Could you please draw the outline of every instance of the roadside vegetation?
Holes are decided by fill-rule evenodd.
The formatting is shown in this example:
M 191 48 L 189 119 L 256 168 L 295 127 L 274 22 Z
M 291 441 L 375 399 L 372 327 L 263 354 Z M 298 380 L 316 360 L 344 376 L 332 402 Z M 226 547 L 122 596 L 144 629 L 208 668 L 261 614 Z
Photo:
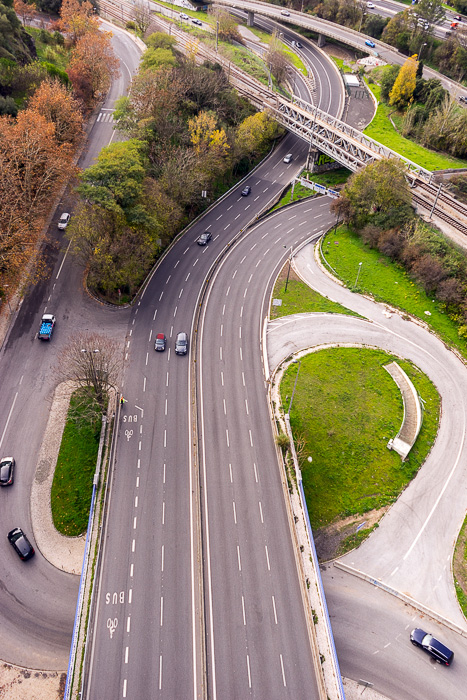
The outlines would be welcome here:
M 114 118 L 128 140 L 114 143 L 102 150 L 96 163 L 81 174 L 78 190 L 82 200 L 67 230 L 75 252 L 88 268 L 87 284 L 92 291 L 108 301 L 124 303 L 131 298 L 162 252 L 182 229 L 251 168 L 270 148 L 273 141 L 284 130 L 264 113 L 258 113 L 229 86 L 227 76 L 218 64 L 195 65 L 194 55 L 183 56 L 174 49 L 174 37 L 161 33 L 153 33 L 147 38 L 148 48 L 142 59 L 140 69 L 133 81 L 129 97 L 123 97 L 117 102 Z
M 311 181 L 331 189 L 335 188 L 340 189 L 340 186 L 346 182 L 351 173 L 350 171 L 343 167 L 319 173 L 315 173 L 304 171 L 301 173 L 301 177 L 307 177 Z M 285 205 L 311 196 L 316 196 L 315 192 L 299 183 L 296 183 L 292 190 L 292 186 L 289 186 L 277 204 L 273 208 L 273 210 L 280 208 Z
M 290 365 L 281 382 L 282 407 L 288 407 L 294 386 L 295 390 L 290 417 L 298 454 L 312 528 L 321 528 L 347 516 L 364 513 L 391 504 L 414 476 L 433 445 L 437 431 L 440 405 L 438 392 L 426 376 L 410 363 L 391 356 L 382 351 L 359 348 L 335 348 L 313 352 L 301 358 L 298 382 L 294 385 L 299 365 Z M 410 377 L 423 400 L 425 408 L 422 429 L 405 463 L 396 452 L 388 450 L 387 443 L 399 431 L 403 418 L 403 407 L 400 392 L 393 380 L 383 367 L 391 361 L 396 361 Z
M 390 161 L 381 161 L 352 176 L 341 192 L 342 197 L 333 204 L 337 217 L 348 226 L 338 229 L 337 236 L 329 232 L 322 243 L 324 261 L 331 266 L 335 274 L 351 287 L 355 287 L 358 278 L 358 289 L 373 296 L 378 300 L 400 308 L 423 321 L 441 336 L 443 340 L 467 357 L 467 308 L 465 294 L 467 286 L 467 262 L 465 251 L 444 236 L 434 227 L 415 217 L 410 206 L 410 192 L 397 164 Z

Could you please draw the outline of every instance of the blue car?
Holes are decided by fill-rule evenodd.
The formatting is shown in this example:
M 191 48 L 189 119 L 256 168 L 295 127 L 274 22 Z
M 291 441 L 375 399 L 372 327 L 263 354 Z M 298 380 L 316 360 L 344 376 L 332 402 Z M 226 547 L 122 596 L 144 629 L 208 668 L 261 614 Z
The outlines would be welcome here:
M 372 48 L 375 48 L 375 44 L 374 42 L 370 40 L 366 40 L 365 42 L 365 46 L 366 45 Z

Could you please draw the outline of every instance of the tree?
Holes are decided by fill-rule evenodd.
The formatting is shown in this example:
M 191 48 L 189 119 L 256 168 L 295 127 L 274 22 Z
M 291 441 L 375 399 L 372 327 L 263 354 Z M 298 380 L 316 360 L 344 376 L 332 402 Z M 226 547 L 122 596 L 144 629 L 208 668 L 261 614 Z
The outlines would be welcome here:
M 86 169 L 81 176 L 81 183 L 78 188 L 78 192 L 89 202 L 95 204 L 117 214 L 125 214 L 136 204 L 142 193 L 142 185 L 145 175 L 142 152 L 143 144 L 133 139 L 125 142 L 116 142 L 102 149 L 95 164 Z
M 229 13 L 228 9 L 220 8 L 216 8 L 213 13 L 218 23 L 218 38 L 228 42 L 236 41 L 242 44 L 242 38 L 239 32 L 237 20 Z
M 290 65 L 290 61 L 286 54 L 284 46 L 278 37 L 274 34 L 270 41 L 269 46 L 264 58 L 274 78 L 279 82 L 283 81 L 286 77 L 287 71 Z
M 416 12 L 418 16 L 423 18 L 431 24 L 440 24 L 446 19 L 445 10 L 442 3 L 442 0 L 419 0 L 416 6 Z
M 154 48 L 148 47 L 141 60 L 140 69 L 143 70 L 154 70 L 164 65 L 171 66 L 175 66 L 177 61 L 172 50 L 165 48 Z
M 77 144 L 83 133 L 83 118 L 77 101 L 70 92 L 59 81 L 47 79 L 43 82 L 30 99 L 28 107 L 44 117 L 55 126 L 55 137 L 58 143 L 66 143 Z
M 381 79 L 381 100 L 388 102 L 389 100 L 389 95 L 393 87 L 400 70 L 400 66 L 396 65 L 388 65 L 383 68 Z
M 176 39 L 172 36 L 161 32 L 154 32 L 149 35 L 146 40 L 147 47 L 155 48 L 172 49 L 176 43 Z
M 24 0 L 14 0 L 14 8 L 16 13 L 21 19 L 24 25 L 35 17 L 37 13 L 35 3 L 24 2 Z
M 151 13 L 149 3 L 142 0 L 138 0 L 134 6 L 134 20 L 138 29 L 143 36 L 150 25 L 151 21 Z
M 97 412 L 102 414 L 106 406 L 106 399 L 109 389 L 117 387 L 122 372 L 122 349 L 116 341 L 108 336 L 95 333 L 77 332 L 62 351 L 59 358 L 58 375 L 63 381 L 71 380 L 79 387 L 83 388 L 86 394 L 94 400 Z
M 86 92 L 89 96 L 87 103 L 89 107 L 89 100 L 93 102 L 104 94 L 109 89 L 112 78 L 117 76 L 119 72 L 119 63 L 114 54 L 111 44 L 111 32 L 89 32 L 82 35 L 77 41 L 70 60 L 68 71 L 70 79 L 74 87 L 80 87 L 83 94 L 83 85 L 87 86 Z
M 336 200 L 335 210 L 341 211 L 346 220 L 358 226 L 363 226 L 372 218 L 378 218 L 384 226 L 384 217 L 397 215 L 400 221 L 407 217 L 410 211 L 411 196 L 409 186 L 405 176 L 405 167 L 400 161 L 389 159 L 383 159 L 368 165 L 352 175 L 342 191 L 340 200 Z
M 99 30 L 99 25 L 97 20 L 94 15 L 94 9 L 91 3 L 86 0 L 63 0 L 60 12 L 60 19 L 57 24 L 61 30 L 67 34 L 71 41 L 75 45 L 79 38 L 84 36 L 87 33 L 97 33 Z
M 262 154 L 266 148 L 270 145 L 271 141 L 280 134 L 282 130 L 274 119 L 273 119 L 265 112 L 258 112 L 246 118 L 238 127 L 236 137 L 238 147 L 242 153 L 246 154 L 254 158 Z
M 394 83 L 393 87 L 389 95 L 389 103 L 398 107 L 401 108 L 405 107 L 413 101 L 413 95 L 416 85 L 416 79 L 417 63 L 413 57 L 409 57 L 405 62 L 401 68 Z

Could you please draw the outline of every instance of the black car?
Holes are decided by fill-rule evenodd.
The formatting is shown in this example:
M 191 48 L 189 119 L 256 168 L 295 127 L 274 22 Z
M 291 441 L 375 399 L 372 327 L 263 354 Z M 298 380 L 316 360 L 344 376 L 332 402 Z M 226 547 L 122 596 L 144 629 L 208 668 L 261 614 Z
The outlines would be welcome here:
M 245 186 L 241 193 L 242 196 L 248 196 L 251 192 L 251 186 L 247 185 L 248 186 Z
M 193 24 L 200 26 L 202 26 L 202 21 L 196 18 L 193 18 L 192 21 Z
M 207 231 L 200 235 L 197 241 L 198 245 L 205 246 L 211 238 L 212 236 L 211 232 Z
M 410 639 L 412 644 L 421 648 L 433 657 L 438 662 L 449 666 L 453 659 L 454 653 L 430 634 L 419 628 L 415 628 L 410 635 Z
M 8 540 L 15 550 L 21 559 L 25 561 L 33 557 L 36 552 L 26 536 L 20 528 L 15 528 L 8 533 Z
M 175 353 L 178 355 L 186 355 L 188 350 L 188 335 L 184 332 L 179 332 L 176 337 L 175 346 Z
M 155 344 L 154 346 L 155 350 L 161 352 L 165 350 L 166 346 L 166 338 L 165 334 L 161 333 L 158 333 L 156 337 Z
M 0 486 L 7 486 L 13 484 L 14 478 L 14 473 L 15 461 L 13 457 L 5 457 L 0 460 Z

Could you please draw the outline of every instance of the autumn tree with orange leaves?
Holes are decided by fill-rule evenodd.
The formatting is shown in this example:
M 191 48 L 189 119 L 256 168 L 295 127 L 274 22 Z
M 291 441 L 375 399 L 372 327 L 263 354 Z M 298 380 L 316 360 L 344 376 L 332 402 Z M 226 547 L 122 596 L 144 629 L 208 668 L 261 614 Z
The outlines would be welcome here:
M 110 32 L 88 32 L 78 40 L 72 54 L 68 69 L 68 75 L 72 83 L 76 95 L 87 107 L 91 107 L 96 100 L 103 96 L 110 87 L 112 78 L 117 76 L 119 72 L 119 63 L 113 52 Z
M 27 262 L 35 256 L 36 244 L 51 204 L 60 187 L 69 176 L 72 169 L 72 151 L 69 143 L 58 143 L 55 137 L 55 125 L 40 113 L 32 109 L 25 109 L 19 113 L 16 121 L 8 116 L 0 116 L 0 232 L 0 266 L 3 292 L 6 284 L 15 285 Z
M 14 0 L 14 9 L 17 15 L 21 18 L 23 25 L 26 25 L 26 22 L 34 18 L 37 14 L 36 9 L 37 9 L 35 3 L 29 3 L 22 0 Z
M 99 29 L 98 21 L 94 15 L 94 9 L 91 3 L 86 0 L 83 3 L 78 0 L 63 0 L 60 12 L 60 18 L 57 23 L 57 27 L 66 35 L 72 44 L 76 44 L 79 38 L 88 33 L 97 33 Z
M 80 139 L 83 134 L 83 119 L 79 104 L 72 94 L 63 84 L 56 80 L 49 79 L 43 82 L 35 92 L 29 102 L 28 107 L 46 118 L 48 122 L 53 123 L 55 127 L 55 138 L 59 144 L 68 143 L 75 145 Z

